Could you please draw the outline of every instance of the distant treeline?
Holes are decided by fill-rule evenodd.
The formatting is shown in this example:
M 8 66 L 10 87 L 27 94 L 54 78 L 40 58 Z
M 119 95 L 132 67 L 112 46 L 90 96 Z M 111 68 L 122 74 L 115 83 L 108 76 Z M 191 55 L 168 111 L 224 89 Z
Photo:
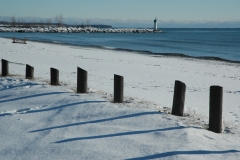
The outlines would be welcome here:
M 63 24 L 55 23 L 35 22 L 14 22 L 14 23 L 12 22 L 0 21 L 0 24 L 5 27 L 21 27 L 25 28 L 38 27 L 57 27 L 55 26 L 60 27 L 79 27 L 84 28 L 88 27 L 101 28 L 112 28 L 112 26 L 110 25 L 103 25 L 99 24 L 89 25 L 80 24 L 82 25 L 77 25 Z

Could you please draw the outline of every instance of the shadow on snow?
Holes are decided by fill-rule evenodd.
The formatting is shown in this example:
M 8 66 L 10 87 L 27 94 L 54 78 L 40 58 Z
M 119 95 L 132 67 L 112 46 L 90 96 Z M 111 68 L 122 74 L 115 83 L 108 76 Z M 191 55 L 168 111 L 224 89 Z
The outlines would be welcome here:
M 154 111 L 156 112 L 152 111 L 154 112 L 147 112 L 137 113 L 126 115 L 121 116 L 117 117 L 107 118 L 106 119 L 94 120 L 86 122 L 82 122 L 70 124 L 58 126 L 51 127 L 37 130 L 31 131 L 29 132 L 37 132 L 49 130 L 62 128 L 74 126 L 88 124 L 98 123 L 110 121 L 122 119 L 128 118 L 141 116 L 148 115 L 156 114 L 160 114 L 161 113 Z
M 233 153 L 240 152 L 240 151 L 236 150 L 232 150 L 220 151 L 214 151 L 200 150 L 197 150 L 193 151 L 174 151 L 162 153 L 157 154 L 143 157 L 131 158 L 127 160 L 137 160 L 148 159 L 152 159 L 163 158 L 172 156 L 177 155 L 194 155 L 211 154 L 220 154 Z
M 174 130 L 183 129 L 187 127 L 180 126 L 178 127 L 174 127 L 159 129 L 150 130 L 140 131 L 135 131 L 119 133 L 103 135 L 94 136 L 84 137 L 73 138 L 62 140 L 55 142 L 56 143 L 61 143 L 77 141 L 86 140 L 96 139 L 107 138 L 114 137 L 125 136 L 134 135 L 150 133 L 155 132 L 160 132 Z
M 47 92 L 49 93 L 36 94 L 23 97 L 16 98 L 5 100 L 0 101 L 0 103 L 3 103 L 13 101 L 26 99 L 31 98 L 37 97 L 50 95 L 59 94 L 70 93 L 68 92 L 49 92 L 51 93 Z
M 63 105 L 50 108 L 37 110 L 32 110 L 28 111 L 25 113 L 23 114 L 33 113 L 42 112 L 49 111 L 53 110 L 60 109 L 71 106 L 83 104 L 92 103 L 98 103 L 107 102 L 105 101 L 85 101 L 83 102 L 79 102 L 68 104 Z
M 50 108 L 43 109 L 33 110 L 29 110 L 22 113 L 17 113 L 19 114 L 23 114 L 36 113 L 49 111 L 54 110 L 61 109 L 66 107 L 70 107 L 71 106 L 84 104 L 91 103 L 98 103 L 107 102 L 105 101 L 86 101 L 82 102 L 79 102 L 68 104 L 58 106 Z M 5 116 L 14 115 L 10 113 L 2 113 L 4 114 L 0 114 L 0 118 L 1 116 Z M 33 132 L 38 132 L 36 131 L 30 131 Z M 44 130 L 49 130 L 47 129 L 46 129 Z
M 27 83 L 20 85 L 8 85 L 8 86 L 1 89 L 0 90 L 0 91 L 12 89 L 21 87 L 25 87 L 30 86 L 31 87 L 39 85 L 40 84 L 36 84 L 28 82 Z

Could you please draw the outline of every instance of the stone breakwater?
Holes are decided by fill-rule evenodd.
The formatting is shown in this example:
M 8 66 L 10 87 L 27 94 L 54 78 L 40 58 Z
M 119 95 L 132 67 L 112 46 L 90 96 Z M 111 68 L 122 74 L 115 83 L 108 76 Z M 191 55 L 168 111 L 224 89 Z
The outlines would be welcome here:
M 104 28 L 106 29 L 98 28 L 94 28 L 90 27 L 86 28 L 76 27 L 44 27 L 30 28 L 12 27 L 0 27 L 0 32 L 26 32 L 31 33 L 31 32 L 53 33 L 162 33 L 162 31 L 161 30 L 147 29 L 126 28 Z

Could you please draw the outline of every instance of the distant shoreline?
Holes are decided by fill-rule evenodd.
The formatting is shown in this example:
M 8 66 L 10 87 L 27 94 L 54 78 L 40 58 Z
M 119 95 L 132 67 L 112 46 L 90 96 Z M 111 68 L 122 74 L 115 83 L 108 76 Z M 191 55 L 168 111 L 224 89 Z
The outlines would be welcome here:
M 138 28 L 102 28 L 84 27 L 85 28 L 79 27 L 36 27 L 32 28 L 18 27 L 0 27 L 0 32 L 8 32 L 33 33 L 162 33 L 162 30 L 158 30 L 145 28 L 140 29 Z

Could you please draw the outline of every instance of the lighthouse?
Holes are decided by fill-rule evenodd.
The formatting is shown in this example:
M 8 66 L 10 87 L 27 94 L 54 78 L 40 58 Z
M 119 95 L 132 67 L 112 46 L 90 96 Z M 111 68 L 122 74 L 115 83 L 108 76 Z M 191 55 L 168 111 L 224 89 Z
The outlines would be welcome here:
M 155 17 L 154 24 L 154 30 L 158 30 L 157 27 L 157 19 Z

